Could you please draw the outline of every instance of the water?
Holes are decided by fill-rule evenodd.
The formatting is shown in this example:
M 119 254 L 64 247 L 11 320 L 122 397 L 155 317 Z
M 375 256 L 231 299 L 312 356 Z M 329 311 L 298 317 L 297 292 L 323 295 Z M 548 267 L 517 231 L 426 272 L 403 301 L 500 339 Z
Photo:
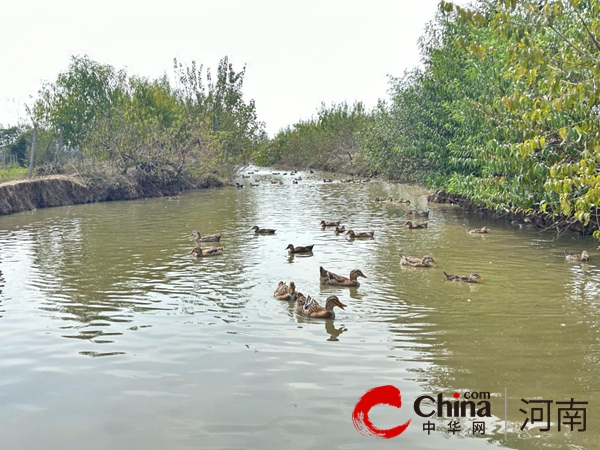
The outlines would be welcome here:
M 319 176 L 303 173 L 304 180 L 294 186 L 289 175 L 274 175 L 265 170 L 253 176 L 261 186 L 241 189 L 225 188 L 185 193 L 180 200 L 154 199 L 45 209 L 0 218 L 0 430 L 3 449 L 210 449 L 255 448 L 265 449 L 462 448 L 597 448 L 600 438 L 600 397 L 598 376 L 600 275 L 595 241 L 569 234 L 561 237 L 469 215 L 452 205 L 428 205 L 423 188 L 383 183 L 323 183 Z M 455 392 L 490 391 L 492 417 L 486 419 L 485 436 L 472 437 L 470 418 L 460 420 L 461 430 L 457 435 L 443 431 L 450 419 L 430 419 L 439 428 L 428 435 L 412 404 L 421 395 L 452 397 Z M 413 420 L 405 432 L 391 441 L 362 436 L 352 425 L 351 414 L 358 399 L 372 387 L 393 384 L 402 391 L 402 409 L 376 405 L 369 417 L 381 429 Z M 587 401 L 587 431 L 558 431 L 557 404 L 552 404 L 551 431 L 520 429 L 530 410 L 520 399 L 564 401 Z M 274 300 L 272 294 L 279 280 L 294 281 L 300 291 L 324 301 L 328 295 L 336 295 L 349 306 L 332 321 L 298 318 L 291 303 Z M 195 228 L 204 234 L 223 233 L 224 256 L 194 260 L 188 235 Z M 408 205 L 373 202 L 375 196 L 411 198 L 410 208 L 431 209 L 428 230 L 408 230 L 402 226 Z M 367 276 L 356 289 L 319 286 L 319 266 L 343 275 L 359 267 Z M 339 220 L 356 231 L 375 230 L 375 239 L 350 241 L 318 226 L 321 220 Z M 400 255 L 432 255 L 439 264 L 433 269 L 400 268 Z M 442 270 L 455 274 L 479 273 L 485 280 L 476 286 L 446 282 Z M 563 250 L 591 252 L 592 261 L 584 264 L 564 262 Z M 284 247 L 315 244 L 313 255 L 289 257 Z M 278 229 L 274 236 L 253 236 L 252 225 Z M 468 235 L 467 228 L 492 227 L 488 235 Z M 507 430 L 504 412 L 504 388 L 508 388 Z M 283 180 L 283 185 L 269 183 L 270 179 Z

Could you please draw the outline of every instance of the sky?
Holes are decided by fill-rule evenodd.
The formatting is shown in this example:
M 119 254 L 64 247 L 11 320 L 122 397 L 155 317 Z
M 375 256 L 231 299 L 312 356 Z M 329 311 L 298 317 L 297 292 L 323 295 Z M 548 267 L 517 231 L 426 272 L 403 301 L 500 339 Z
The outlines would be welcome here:
M 255 99 L 259 119 L 265 122 L 267 131 L 272 135 L 285 126 L 314 116 L 321 103 L 362 101 L 370 108 L 387 95 L 388 75 L 399 76 L 405 71 L 420 64 L 418 40 L 437 9 L 438 0 L 380 0 L 362 1 L 314 0 L 290 1 L 286 0 L 170 1 L 117 1 L 89 2 L 66 0 L 25 0 L 4 4 L 0 18 L 0 124 L 8 126 L 27 119 L 26 106 L 32 104 L 43 82 L 52 82 L 60 72 L 66 70 L 72 55 L 88 55 L 91 59 L 118 69 L 126 68 L 128 73 L 151 78 L 172 73 L 173 57 L 184 63 L 195 61 L 215 70 L 221 57 L 228 56 L 236 71 L 247 65 L 243 91 L 246 99 Z

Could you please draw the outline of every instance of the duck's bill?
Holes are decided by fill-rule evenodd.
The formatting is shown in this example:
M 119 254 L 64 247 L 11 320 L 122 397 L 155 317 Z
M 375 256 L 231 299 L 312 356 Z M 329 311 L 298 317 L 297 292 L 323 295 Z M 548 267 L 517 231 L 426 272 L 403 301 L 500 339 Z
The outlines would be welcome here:
M 340 302 L 339 301 L 338 306 L 342 309 L 344 309 L 347 305 L 344 304 Z
M 431 262 L 437 264 L 437 262 L 436 261 L 432 259 Z
M 478 275 L 477 277 L 479 280 L 483 280 L 484 278 Z

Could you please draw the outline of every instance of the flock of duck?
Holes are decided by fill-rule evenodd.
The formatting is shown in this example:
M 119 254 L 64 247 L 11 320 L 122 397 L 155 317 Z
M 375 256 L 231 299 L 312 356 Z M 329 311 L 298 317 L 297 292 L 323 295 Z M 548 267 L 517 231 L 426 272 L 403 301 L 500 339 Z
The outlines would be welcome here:
M 335 295 L 328 296 L 323 307 L 317 300 L 296 290 L 296 286 L 293 281 L 287 284 L 280 280 L 274 292 L 274 296 L 278 301 L 296 301 L 296 312 L 301 315 L 313 318 L 320 318 L 331 319 L 335 318 L 334 308 L 338 307 L 342 309 L 346 307 Z M 348 278 L 324 269 L 321 265 L 320 270 L 320 284 L 350 287 L 360 287 L 359 277 L 368 278 L 360 269 L 355 269 L 350 272 Z M 220 242 L 221 234 L 203 235 L 198 231 L 194 229 L 190 235 L 195 239 L 196 246 L 189 252 L 197 257 L 215 256 L 223 254 L 223 247 L 202 248 L 203 243 Z M 336 234 L 344 233 L 350 240 L 357 239 L 374 239 L 374 230 L 357 232 L 351 229 L 347 230 L 340 220 L 334 222 L 322 220 L 319 225 L 324 229 L 333 227 Z M 422 257 L 406 256 L 401 256 L 400 265 L 405 267 L 430 268 L 437 262 L 429 254 Z M 477 283 L 484 279 L 478 274 L 473 272 L 468 275 L 454 275 L 443 272 L 448 281 L 467 283 Z M 289 244 L 286 248 L 290 254 L 312 254 L 314 245 L 296 246 Z M 564 254 L 567 261 L 581 262 L 591 260 L 589 255 L 585 250 L 579 255 L 565 250 Z M 429 211 L 412 210 L 405 214 L 408 219 L 421 217 L 429 218 Z M 251 228 L 255 235 L 272 235 L 276 233 L 276 229 L 255 227 Z M 428 222 L 416 224 L 407 219 L 404 225 L 409 229 L 427 229 Z M 384 199 L 377 197 L 375 201 L 380 202 L 405 203 L 410 204 L 410 200 L 388 198 Z M 485 226 L 481 228 L 468 230 L 468 234 L 487 234 L 492 230 Z

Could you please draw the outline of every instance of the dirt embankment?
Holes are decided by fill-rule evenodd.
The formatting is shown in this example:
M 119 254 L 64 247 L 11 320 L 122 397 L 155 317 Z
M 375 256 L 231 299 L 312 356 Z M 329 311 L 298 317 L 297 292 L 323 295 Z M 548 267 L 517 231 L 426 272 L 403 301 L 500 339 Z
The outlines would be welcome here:
M 215 177 L 199 180 L 165 182 L 144 177 L 125 175 L 118 177 L 107 177 L 98 176 L 88 179 L 72 175 L 54 175 L 45 177 L 10 181 L 0 184 L 0 215 L 6 215 L 18 212 L 47 207 L 89 203 L 94 202 L 124 200 L 130 200 L 149 197 L 169 196 L 179 194 L 182 190 L 210 187 L 218 187 L 224 184 Z

